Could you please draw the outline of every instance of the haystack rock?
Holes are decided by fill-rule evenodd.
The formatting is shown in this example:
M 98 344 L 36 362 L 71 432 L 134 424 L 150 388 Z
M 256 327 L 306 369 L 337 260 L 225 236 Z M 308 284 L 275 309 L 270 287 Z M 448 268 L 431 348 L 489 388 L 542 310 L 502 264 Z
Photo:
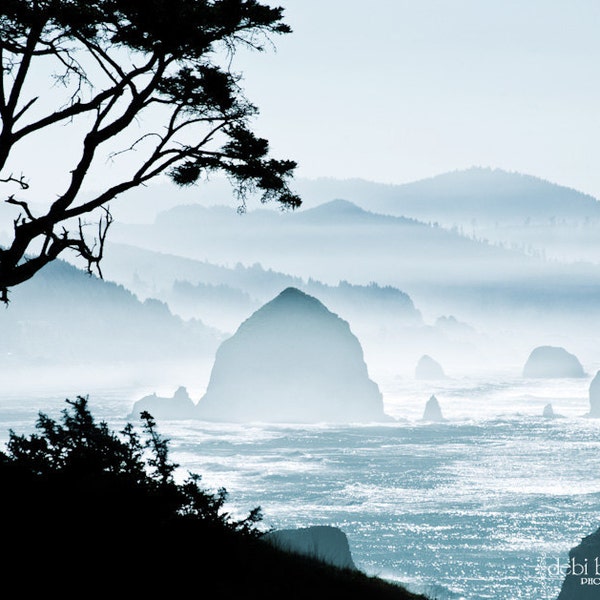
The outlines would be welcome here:
M 194 418 L 194 411 L 195 405 L 189 396 L 185 387 L 179 387 L 171 398 L 157 396 L 156 393 L 146 396 L 135 402 L 129 418 L 139 418 L 141 412 L 146 411 L 156 419 L 187 419 Z
M 590 384 L 589 391 L 590 412 L 588 414 L 589 417 L 600 418 L 600 371 L 598 371 Z
M 240 422 L 253 421 L 280 422 L 357 422 L 394 420 L 384 413 L 382 395 L 377 385 L 369 378 L 360 343 L 351 331 L 348 323 L 327 309 L 319 300 L 291 286 L 263 306 L 242 323 L 234 335 L 222 343 L 217 352 L 206 393 L 196 405 L 196 417 L 207 420 Z
M 441 409 L 439 402 L 435 396 L 436 395 L 432 395 L 426 404 L 422 420 L 424 421 L 441 422 L 445 421 Z
M 441 365 L 428 355 L 423 355 L 420 359 L 415 370 L 415 375 L 416 379 L 425 380 L 430 380 L 445 379 L 446 376 Z
M 331 526 L 313 526 L 308 528 L 277 530 L 265 534 L 264 539 L 283 550 L 308 556 L 343 569 L 356 569 L 346 534 L 339 528 Z
M 583 538 L 579 545 L 570 550 L 568 561 L 566 557 L 560 561 L 562 572 L 566 574 L 557 600 L 598 600 L 600 594 L 598 588 L 596 570 L 600 560 L 600 528 L 595 533 Z M 587 575 L 583 570 L 587 564 Z
M 555 418 L 556 415 L 555 415 L 552 404 L 550 403 L 546 405 L 545 404 L 542 415 L 544 418 Z
M 541 346 L 534 349 L 531 353 L 524 367 L 523 376 L 527 378 L 575 378 L 584 377 L 585 373 L 581 364 L 576 356 L 568 352 L 563 347 L 545 346 Z

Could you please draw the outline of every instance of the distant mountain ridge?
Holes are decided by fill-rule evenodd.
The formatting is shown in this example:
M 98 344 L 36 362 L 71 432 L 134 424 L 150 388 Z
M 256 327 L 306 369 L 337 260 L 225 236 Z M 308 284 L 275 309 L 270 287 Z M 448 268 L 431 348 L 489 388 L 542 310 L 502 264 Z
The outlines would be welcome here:
M 309 222 L 320 223 L 328 226 L 333 225 L 337 225 L 341 223 L 348 224 L 355 222 L 374 224 L 390 224 L 390 216 L 378 213 L 347 200 L 338 198 L 299 212 L 295 216 L 296 220 L 302 222 Z M 393 215 L 394 222 L 406 225 L 422 226 L 424 224 L 414 219 L 408 218 L 401 215 Z
M 302 194 L 310 198 L 310 203 L 325 202 L 333 198 L 344 198 L 365 209 L 380 213 L 413 218 L 424 221 L 447 221 L 453 218 L 483 219 L 488 221 L 529 218 L 547 219 L 552 217 L 571 219 L 600 218 L 600 202 L 592 196 L 531 175 L 490 168 L 474 167 L 466 170 L 459 170 L 408 183 L 396 185 L 376 183 L 358 179 L 340 180 L 329 179 L 299 180 L 299 187 Z
M 591 195 L 534 176 L 497 169 L 475 167 L 462 171 L 456 171 L 401 185 L 380 184 L 357 179 L 345 180 L 323 179 L 299 181 L 299 189 L 307 201 L 305 210 L 310 212 L 312 204 L 342 197 L 367 210 L 382 214 L 405 217 L 428 223 L 434 223 L 467 236 L 518 249 L 523 252 L 566 262 L 583 261 L 600 263 L 600 237 L 597 230 L 600 225 L 600 202 Z
M 253 210 L 240 215 L 234 209 L 221 206 L 208 208 L 197 205 L 180 206 L 161 213 L 152 225 L 135 225 L 115 224 L 112 234 L 112 241 L 218 264 L 243 262 L 247 264 L 259 263 L 268 268 L 305 277 L 313 277 L 326 281 L 346 279 L 356 282 L 363 280 L 394 284 L 382 277 L 380 271 L 389 271 L 388 261 L 392 261 L 397 272 L 409 271 L 402 279 L 411 280 L 415 275 L 412 265 L 417 257 L 434 263 L 436 271 L 441 264 L 457 265 L 465 256 L 476 257 L 477 262 L 486 261 L 491 265 L 511 259 L 521 267 L 532 262 L 529 258 L 511 252 L 414 219 L 373 213 L 338 199 L 316 208 L 298 212 L 281 212 L 264 209 Z M 352 256 L 360 248 L 350 270 L 344 261 L 335 261 L 335 270 L 330 263 L 336 256 Z M 439 274 L 450 277 L 450 272 L 444 268 Z M 362 266 L 367 260 L 374 263 L 367 269 Z
M 292 185 L 302 197 L 303 203 L 298 212 L 303 212 L 336 199 L 346 200 L 368 211 L 412 218 L 425 221 L 458 222 L 457 216 L 473 219 L 500 220 L 508 218 L 575 219 L 596 218 L 600 217 L 600 202 L 595 197 L 572 188 L 528 174 L 487 167 L 474 166 L 467 169 L 452 171 L 405 183 L 394 184 L 382 183 L 359 178 L 339 179 L 327 177 L 313 178 L 296 178 Z M 158 183 L 128 193 L 113 207 L 117 220 L 124 223 L 151 223 L 157 214 L 182 205 L 195 205 L 207 208 L 217 206 L 236 209 L 239 203 L 234 198 L 231 187 L 225 179 L 215 178 L 191 188 L 178 188 L 169 183 Z M 261 205 L 258 200 L 250 198 L 247 205 L 249 212 L 260 208 L 280 213 L 279 206 L 271 204 Z

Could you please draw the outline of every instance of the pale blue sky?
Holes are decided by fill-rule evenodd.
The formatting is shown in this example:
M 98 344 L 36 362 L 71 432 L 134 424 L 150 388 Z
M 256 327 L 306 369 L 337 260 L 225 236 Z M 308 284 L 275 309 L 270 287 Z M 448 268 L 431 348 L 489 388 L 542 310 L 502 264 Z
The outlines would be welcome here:
M 294 33 L 273 38 L 277 49 L 269 48 L 263 53 L 239 52 L 232 66 L 244 74 L 243 88 L 261 111 L 254 128 L 270 140 L 274 156 L 295 159 L 299 164 L 298 177 L 360 178 L 387 183 L 404 183 L 471 166 L 492 167 L 534 175 L 600 197 L 600 0 L 372 0 L 365 2 L 354 0 L 264 0 L 272 5 L 281 4 Z M 31 198 L 51 200 L 55 190 L 62 190 L 79 152 L 78 130 L 68 124 L 17 148 L 10 168 L 31 178 Z M 87 181 L 88 188 L 104 187 L 107 176 L 116 179 L 134 155 L 124 155 Z M 52 96 L 46 79 L 35 80 L 29 96 Z
M 300 177 L 359 177 L 382 182 L 401 183 L 475 165 L 501 168 L 535 175 L 600 197 L 600 3 L 596 0 L 370 0 L 282 0 L 277 3 L 286 9 L 286 19 L 295 32 L 275 39 L 277 51 L 250 56 L 240 55 L 235 64 L 244 70 L 247 95 L 260 107 L 259 132 L 271 139 L 274 153 L 298 160 Z

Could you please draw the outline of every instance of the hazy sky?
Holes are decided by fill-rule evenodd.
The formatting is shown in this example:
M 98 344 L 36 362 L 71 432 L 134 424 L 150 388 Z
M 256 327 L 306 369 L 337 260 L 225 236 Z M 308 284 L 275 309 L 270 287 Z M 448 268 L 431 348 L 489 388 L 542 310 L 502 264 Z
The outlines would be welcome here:
M 600 34 L 600 0 L 385 0 L 279 0 L 294 33 L 274 38 L 275 46 L 262 53 L 238 52 L 232 67 L 244 74 L 243 86 L 250 100 L 261 109 L 255 129 L 270 140 L 274 156 L 298 161 L 298 177 L 360 178 L 387 183 L 402 183 L 473 166 L 492 167 L 534 175 L 600 197 Z M 10 167 L 16 174 L 24 171 L 32 184 L 30 199 L 53 199 L 53 188 L 63 189 L 80 148 L 73 126 L 59 126 L 50 134 L 18 147 Z M 119 165 L 110 165 L 111 172 L 90 178 L 89 187 L 104 188 L 107 176 L 116 179 Z M 32 97 L 41 93 L 52 99 L 47 79 L 33 80 Z M 126 162 L 130 154 L 118 159 Z M 262 0 L 274 6 L 276 1 Z
M 277 51 L 238 57 L 236 65 L 244 70 L 247 95 L 261 108 L 258 130 L 271 139 L 274 152 L 299 161 L 298 176 L 360 177 L 382 182 L 401 183 L 473 165 L 494 167 L 535 175 L 600 197 L 600 76 L 600 3 L 596 0 L 396 0 L 282 0 L 277 3 L 285 8 L 286 20 L 295 31 L 290 35 L 276 38 Z

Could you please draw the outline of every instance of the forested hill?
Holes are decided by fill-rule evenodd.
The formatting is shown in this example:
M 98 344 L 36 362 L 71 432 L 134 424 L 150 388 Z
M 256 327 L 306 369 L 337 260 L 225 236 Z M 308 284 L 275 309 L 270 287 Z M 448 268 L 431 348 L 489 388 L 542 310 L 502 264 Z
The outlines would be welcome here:
M 140 301 L 135 295 L 123 287 L 91 275 L 61 260 L 50 264 L 32 279 L 12 290 L 9 305 L 0 310 L 0 330 L 2 334 L 2 347 L 0 355 L 0 369 L 27 364 L 48 365 L 67 362 L 79 364 L 113 363 L 183 357 L 190 359 L 212 356 L 221 339 L 221 334 L 198 320 L 185 321 L 173 315 L 165 304 L 155 300 Z
M 291 285 L 318 298 L 332 310 L 353 323 L 373 314 L 378 314 L 392 324 L 417 325 L 422 323 L 421 314 L 408 294 L 396 287 L 379 285 L 373 282 L 366 285 L 355 285 L 343 280 L 332 286 L 313 278 L 305 279 L 263 267 L 258 263 L 247 266 L 240 263 L 230 266 L 220 265 L 118 243 L 108 243 L 103 266 L 106 278 L 121 284 L 135 292 L 140 298 L 153 297 L 166 302 L 173 312 L 185 318 L 195 317 L 222 330 L 233 332 L 241 322 L 268 300 Z

